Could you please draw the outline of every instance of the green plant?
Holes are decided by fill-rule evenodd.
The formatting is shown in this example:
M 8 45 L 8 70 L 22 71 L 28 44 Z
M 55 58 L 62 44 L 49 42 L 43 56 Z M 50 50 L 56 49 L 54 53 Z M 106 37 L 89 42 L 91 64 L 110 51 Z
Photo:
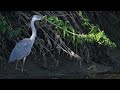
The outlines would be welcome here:
M 89 42 L 91 43 L 96 42 L 100 45 L 105 45 L 106 47 L 106 45 L 112 48 L 115 48 L 116 46 L 117 45 L 108 38 L 107 37 L 104 32 L 105 31 L 101 31 L 99 27 L 97 25 L 91 24 L 89 23 L 89 19 L 84 19 L 82 13 L 83 12 L 80 12 L 81 18 L 82 16 L 83 21 L 82 25 L 85 27 L 86 27 L 91 31 L 87 34 L 80 34 L 75 32 L 74 28 L 70 25 L 69 21 L 65 21 L 65 22 L 61 20 L 57 17 L 56 16 L 52 16 L 48 17 L 48 22 L 51 24 L 55 25 L 55 26 L 57 30 L 61 35 L 62 36 L 65 38 L 69 38 L 71 40 L 73 44 L 79 44 L 77 43 L 84 44 L 85 42 Z
M 18 35 L 21 30 L 21 28 L 19 28 L 15 30 L 13 30 L 11 26 L 9 26 L 5 20 L 5 18 L 4 17 L 0 17 L 0 32 L 3 34 L 5 34 L 9 36 L 9 37 L 13 37 Z
M 106 34 L 105 36 L 105 32 L 100 30 L 99 26 L 98 25 L 90 24 L 89 19 L 84 18 L 84 16 L 80 10 L 79 15 L 81 16 L 83 20 L 83 24 L 82 25 L 87 28 L 89 28 L 90 32 L 87 34 L 89 37 L 90 38 L 95 42 L 96 42 L 101 45 L 105 45 L 106 47 L 106 45 L 112 48 L 115 48 L 116 46 L 116 44 L 110 40 L 107 36 Z

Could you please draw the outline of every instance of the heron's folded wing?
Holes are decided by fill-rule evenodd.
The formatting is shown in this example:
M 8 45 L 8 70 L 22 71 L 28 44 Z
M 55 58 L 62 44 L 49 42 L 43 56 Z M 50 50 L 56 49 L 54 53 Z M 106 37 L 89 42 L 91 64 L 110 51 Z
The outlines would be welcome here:
M 32 46 L 30 39 L 26 39 L 28 38 L 24 39 L 16 44 L 15 48 L 12 50 L 10 57 L 10 59 L 9 59 L 11 62 L 17 59 L 22 59 L 22 58 L 27 56 L 27 54 L 28 56 L 31 50 L 31 44 Z
M 32 42 L 29 41 L 31 40 L 27 38 L 25 39 L 24 39 L 17 43 L 16 46 L 17 47 L 21 48 L 26 47 Z

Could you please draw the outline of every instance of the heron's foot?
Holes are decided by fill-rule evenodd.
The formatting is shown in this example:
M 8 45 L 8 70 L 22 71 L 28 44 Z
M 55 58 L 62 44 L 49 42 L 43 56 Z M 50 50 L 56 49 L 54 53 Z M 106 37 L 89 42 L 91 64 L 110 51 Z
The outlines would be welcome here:
M 22 68 L 21 70 L 22 72 L 26 72 L 28 71 Z
M 27 70 L 16 68 L 16 70 L 19 70 L 23 72 Z
M 27 70 L 22 69 L 22 73 L 23 72 Z
M 20 70 L 22 69 L 16 68 L 16 70 Z

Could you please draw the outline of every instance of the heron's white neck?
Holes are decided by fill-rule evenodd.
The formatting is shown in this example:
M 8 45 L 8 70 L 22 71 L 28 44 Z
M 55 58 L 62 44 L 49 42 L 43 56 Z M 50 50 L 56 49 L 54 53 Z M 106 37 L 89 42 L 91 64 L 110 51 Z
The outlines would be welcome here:
M 34 21 L 31 21 L 31 23 L 32 35 L 30 38 L 30 39 L 32 42 L 33 43 L 34 43 L 36 36 L 36 29 L 34 25 Z

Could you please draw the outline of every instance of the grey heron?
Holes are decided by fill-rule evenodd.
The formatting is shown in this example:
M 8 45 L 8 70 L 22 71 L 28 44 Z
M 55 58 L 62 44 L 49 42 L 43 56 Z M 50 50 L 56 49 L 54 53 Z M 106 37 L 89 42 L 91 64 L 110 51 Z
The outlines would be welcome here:
M 13 50 L 12 51 L 10 55 L 10 57 L 8 63 L 12 62 L 16 60 L 17 60 L 16 67 L 17 70 L 18 68 L 17 69 L 18 62 L 19 60 L 23 59 L 22 70 L 23 73 L 24 64 L 27 56 L 30 54 L 31 50 L 32 47 L 36 37 L 36 29 L 34 23 L 34 22 L 42 19 L 43 17 L 44 16 L 33 15 L 31 22 L 31 24 L 32 34 L 30 38 L 26 38 L 17 43 Z

